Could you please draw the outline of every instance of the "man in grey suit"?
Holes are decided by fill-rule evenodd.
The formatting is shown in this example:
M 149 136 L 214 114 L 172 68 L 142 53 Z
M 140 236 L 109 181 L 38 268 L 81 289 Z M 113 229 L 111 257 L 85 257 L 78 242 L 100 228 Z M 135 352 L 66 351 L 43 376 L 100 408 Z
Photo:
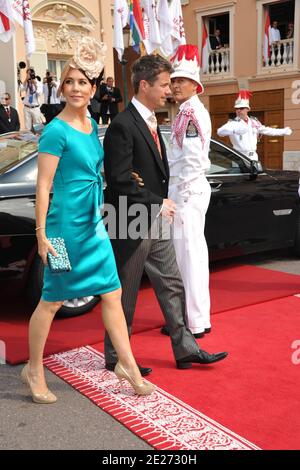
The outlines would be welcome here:
M 107 186 L 105 194 L 106 203 L 112 204 L 116 211 L 116 220 L 121 224 L 116 227 L 116 236 L 111 238 L 123 291 L 122 302 L 130 335 L 138 292 L 144 269 L 152 284 L 170 332 L 171 343 L 178 369 L 189 369 L 193 363 L 210 364 L 221 360 L 228 356 L 226 352 L 210 354 L 200 349 L 193 335 L 185 325 L 185 295 L 182 280 L 177 266 L 174 248 L 171 239 L 163 234 L 164 220 L 172 221 L 176 207 L 173 201 L 167 198 L 168 191 L 169 171 L 165 146 L 159 130 L 156 126 L 154 110 L 165 105 L 166 100 L 170 93 L 170 75 L 172 68 L 169 62 L 158 55 L 150 55 L 139 58 L 132 66 L 132 81 L 135 95 L 126 110 L 118 114 L 107 130 L 104 141 L 105 158 L 104 163 Z M 133 236 L 130 232 L 134 219 L 133 215 L 136 203 L 146 210 L 146 218 L 141 225 L 139 237 Z M 118 359 L 107 334 L 105 340 L 105 350 L 106 368 L 112 371 Z M 145 186 L 140 185 L 131 175 L 136 170 L 142 179 Z M 142 376 L 149 374 L 152 369 L 140 367 Z M 124 237 L 124 223 L 126 223 L 126 233 Z

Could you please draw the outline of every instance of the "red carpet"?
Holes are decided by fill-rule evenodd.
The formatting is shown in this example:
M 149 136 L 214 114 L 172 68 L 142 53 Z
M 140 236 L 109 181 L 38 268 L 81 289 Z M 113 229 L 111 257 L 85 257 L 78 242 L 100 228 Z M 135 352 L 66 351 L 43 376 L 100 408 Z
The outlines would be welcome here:
M 300 280 L 298 276 L 278 272 L 250 266 L 236 266 L 213 271 L 211 275 L 211 285 L 212 313 L 216 313 L 277 298 L 283 297 L 300 292 Z M 99 305 L 91 312 L 82 316 L 65 320 L 55 319 L 46 346 L 45 355 L 67 350 L 87 344 L 93 344 L 103 340 L 103 328 L 101 318 L 101 306 Z M 28 359 L 27 331 L 30 314 L 24 306 L 22 298 L 15 298 L 11 295 L 6 297 L 2 295 L 2 301 L 0 317 L 0 339 L 6 343 L 6 360 L 12 364 L 23 362 Z M 140 332 L 159 327 L 164 323 L 161 312 L 152 289 L 146 284 L 140 292 L 134 324 L 134 333 Z
M 161 389 L 157 387 L 154 393 L 147 397 L 139 397 L 134 394 L 130 386 L 121 389 L 115 374 L 104 369 L 104 356 L 91 346 L 87 346 L 46 358 L 45 365 L 53 372 L 68 383 L 98 406 L 111 415 L 129 429 L 156 449 L 165 450 L 244 450 L 258 449 L 255 445 L 216 422 Z
M 237 449 L 246 448 L 281 449 L 300 449 L 300 416 L 299 409 L 300 361 L 300 299 L 295 296 L 234 310 L 215 317 L 213 333 L 200 341 L 202 347 L 209 351 L 228 350 L 230 355 L 226 360 L 211 366 L 195 366 L 189 370 L 179 371 L 175 369 L 169 339 L 161 335 L 157 329 L 134 335 L 132 342 L 135 355 L 139 362 L 155 369 L 150 380 L 160 388 L 151 398 L 139 398 L 119 392 L 114 374 L 102 370 L 103 359 L 96 361 L 95 366 L 90 369 L 90 361 L 86 359 L 86 348 L 47 359 L 46 362 L 51 369 L 153 446 L 159 449 Z M 103 343 L 92 347 L 103 352 Z M 298 352 L 291 347 L 298 339 Z

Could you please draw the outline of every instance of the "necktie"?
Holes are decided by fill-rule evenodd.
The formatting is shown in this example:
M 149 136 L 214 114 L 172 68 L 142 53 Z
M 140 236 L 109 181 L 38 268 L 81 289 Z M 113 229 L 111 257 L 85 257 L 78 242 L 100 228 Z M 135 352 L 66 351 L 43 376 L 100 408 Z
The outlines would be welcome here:
M 154 140 L 158 148 L 160 154 L 161 156 L 161 148 L 159 138 L 157 131 L 157 120 L 155 115 L 154 113 L 149 117 L 147 118 L 148 126 L 150 130 Z
M 6 112 L 8 117 L 9 123 L 10 121 L 10 108 L 9 107 L 5 107 Z
M 48 93 L 47 104 L 51 104 L 51 99 L 52 89 L 49 83 L 48 84 Z

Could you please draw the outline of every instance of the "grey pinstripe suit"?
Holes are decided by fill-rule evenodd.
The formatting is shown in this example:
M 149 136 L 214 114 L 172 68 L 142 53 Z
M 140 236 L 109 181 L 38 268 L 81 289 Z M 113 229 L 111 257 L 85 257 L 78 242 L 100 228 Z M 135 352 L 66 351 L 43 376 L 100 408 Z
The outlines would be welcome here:
M 107 186 L 105 197 L 107 202 L 114 205 L 119 220 L 119 196 L 127 195 L 127 209 L 137 202 L 144 204 L 148 207 L 149 221 L 155 234 L 149 239 L 143 239 L 133 240 L 129 238 L 123 239 L 119 238 L 111 240 L 115 255 L 123 291 L 122 296 L 122 302 L 130 335 L 139 288 L 144 268 L 145 269 L 154 289 L 162 311 L 170 331 L 170 336 L 174 355 L 177 360 L 198 352 L 199 348 L 192 334 L 185 326 L 185 297 L 183 285 L 176 261 L 175 253 L 172 241 L 162 236 L 162 220 L 160 216 L 151 219 L 150 210 L 152 205 L 157 205 L 158 210 L 163 201 L 167 197 L 169 172 L 164 143 L 159 133 L 162 154 L 162 158 L 145 122 L 134 106 L 130 104 L 126 110 L 118 114 L 107 130 L 104 142 L 105 159 L 104 163 Z M 117 358 L 107 333 L 105 339 L 105 355 L 107 364 L 116 362 Z M 144 188 L 140 188 L 132 178 L 131 171 L 137 168 L 144 182 Z M 132 220 L 129 216 L 128 223 Z

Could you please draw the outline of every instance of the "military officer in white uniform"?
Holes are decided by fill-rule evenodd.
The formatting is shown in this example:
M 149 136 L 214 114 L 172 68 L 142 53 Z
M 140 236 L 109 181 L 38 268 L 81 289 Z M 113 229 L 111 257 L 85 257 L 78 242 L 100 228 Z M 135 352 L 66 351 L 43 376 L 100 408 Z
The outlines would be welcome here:
M 261 124 L 257 118 L 247 115 L 250 109 L 249 100 L 252 94 L 247 90 L 241 90 L 235 103 L 236 117 L 234 120 L 230 120 L 224 125 L 217 130 L 218 136 L 222 137 L 229 136 L 233 148 L 243 153 L 253 160 L 258 161 L 259 158 L 257 152 L 257 142 L 260 135 L 277 136 L 292 135 L 292 130 L 288 127 L 281 129 L 267 127 Z
M 173 98 L 180 104 L 179 111 L 173 124 L 168 155 L 170 171 L 169 196 L 176 204 L 176 211 L 173 224 L 173 237 L 177 261 L 184 285 L 186 294 L 186 317 L 187 325 L 196 338 L 202 337 L 206 333 L 210 332 L 211 325 L 210 318 L 209 272 L 208 249 L 204 234 L 205 218 L 211 195 L 211 189 L 204 172 L 210 167 L 209 152 L 211 132 L 211 122 L 209 114 L 197 95 L 203 92 L 203 87 L 200 81 L 200 72 L 198 48 L 192 45 L 181 45 L 178 49 L 173 64 L 174 71 L 171 75 Z

